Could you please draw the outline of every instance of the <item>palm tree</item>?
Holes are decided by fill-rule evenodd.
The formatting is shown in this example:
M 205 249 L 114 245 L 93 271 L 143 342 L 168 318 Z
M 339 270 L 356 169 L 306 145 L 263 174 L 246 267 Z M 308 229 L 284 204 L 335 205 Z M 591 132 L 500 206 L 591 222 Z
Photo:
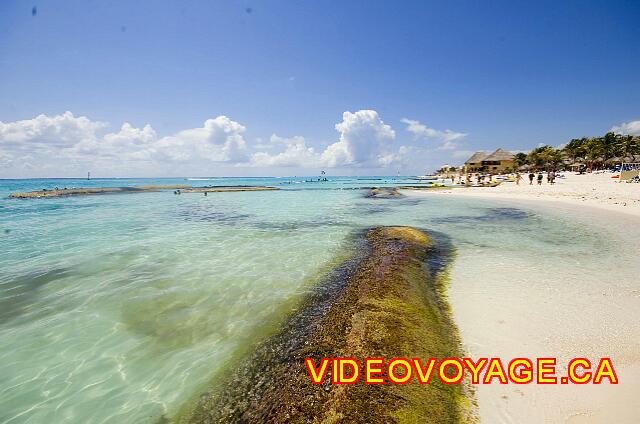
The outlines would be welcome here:
M 566 144 L 563 151 L 569 159 L 570 158 L 572 162 L 576 162 L 579 159 L 583 159 L 586 155 L 586 148 L 587 138 L 584 137 L 579 139 L 573 139 Z
M 602 162 L 605 154 L 604 141 L 602 137 L 592 137 L 587 140 L 585 145 L 586 151 L 586 157 L 588 164 L 589 168 L 592 169 L 594 164 L 598 162 Z
M 618 156 L 619 150 L 619 140 L 621 136 L 612 132 L 607 132 L 605 136 L 601 138 L 602 148 L 603 162 L 605 162 L 609 159 Z
M 619 138 L 618 145 L 619 154 L 622 159 L 629 159 L 633 160 L 634 156 L 640 153 L 640 137 L 635 136 L 631 135 L 624 135 Z
M 524 152 L 519 152 L 514 155 L 514 163 L 516 170 L 527 163 L 527 154 L 523 153 Z
M 528 163 L 538 168 L 556 169 L 559 164 L 562 163 L 562 155 L 560 150 L 556 149 L 551 146 L 546 145 L 532 150 L 527 157 Z

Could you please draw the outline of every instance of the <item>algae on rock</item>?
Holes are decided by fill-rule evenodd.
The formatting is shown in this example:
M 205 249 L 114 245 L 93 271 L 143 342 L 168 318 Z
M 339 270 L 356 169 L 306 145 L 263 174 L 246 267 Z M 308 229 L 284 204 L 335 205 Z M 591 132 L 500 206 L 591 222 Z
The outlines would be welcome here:
M 427 386 L 413 381 L 405 385 L 366 385 L 361 382 L 353 385 L 331 385 L 331 369 L 322 385 L 313 385 L 304 364 L 304 358 L 311 357 L 318 363 L 322 357 L 354 357 L 362 363 L 366 357 L 440 358 L 462 356 L 458 335 L 449 313 L 441 280 L 432 275 L 425 263 L 433 252 L 431 240 L 425 233 L 410 227 L 380 227 L 368 231 L 365 236 L 364 254 L 331 278 L 338 279 L 331 284 L 320 284 L 284 324 L 280 332 L 261 345 L 238 366 L 218 388 L 204 394 L 175 420 L 182 423 L 220 423 L 224 422 L 271 423 L 411 423 L 416 422 L 453 423 L 473 421 L 471 395 L 466 384 L 444 385 L 435 376 Z

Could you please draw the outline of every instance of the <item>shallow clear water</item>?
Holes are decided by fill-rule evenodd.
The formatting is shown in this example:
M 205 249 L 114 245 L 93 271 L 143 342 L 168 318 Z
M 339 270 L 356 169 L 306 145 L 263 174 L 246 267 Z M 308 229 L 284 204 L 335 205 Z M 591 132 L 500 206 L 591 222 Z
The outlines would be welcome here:
M 336 179 L 322 183 L 304 183 L 304 178 L 291 179 L 131 180 L 0 180 L 0 389 L 0 423 L 73 422 L 145 423 L 172 416 L 185 401 L 197 394 L 230 357 L 275 327 L 293 302 L 348 250 L 350 237 L 359 229 L 380 225 L 412 225 L 432 232 L 440 243 L 451 243 L 460 259 L 476 255 L 491 257 L 493 268 L 504 270 L 513 265 L 534 267 L 544 259 L 569 276 L 586 266 L 591 273 L 606 275 L 607 269 L 585 260 L 597 250 L 611 266 L 638 270 L 633 257 L 604 233 L 560 217 L 468 199 L 430 198 L 366 199 L 363 190 L 339 190 L 366 186 L 416 183 L 411 180 L 382 177 L 378 180 Z M 7 199 L 8 192 L 58 187 L 152 184 L 233 185 L 278 185 L 281 191 L 174 195 L 166 192 L 44 199 Z

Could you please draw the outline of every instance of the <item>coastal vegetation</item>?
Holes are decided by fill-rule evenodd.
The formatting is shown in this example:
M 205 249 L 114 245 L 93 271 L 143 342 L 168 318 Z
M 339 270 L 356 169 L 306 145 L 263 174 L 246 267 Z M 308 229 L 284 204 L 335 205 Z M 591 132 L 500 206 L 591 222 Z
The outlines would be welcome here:
M 516 168 L 523 167 L 537 169 L 561 169 L 582 166 L 592 169 L 599 169 L 624 162 L 635 162 L 640 161 L 640 136 L 617 134 L 613 132 L 608 132 L 602 137 L 590 137 L 574 138 L 567 143 L 557 148 L 547 145 L 535 148 L 528 153 L 516 153 L 514 160 Z
M 469 173 L 480 172 L 486 172 L 497 173 L 530 170 L 586 170 L 601 169 L 618 165 L 624 162 L 640 162 L 640 136 L 618 134 L 610 131 L 601 137 L 590 137 L 576 138 L 556 148 L 550 145 L 541 145 L 527 152 L 512 153 L 500 148 L 491 154 L 481 151 L 475 152 L 464 164 L 460 171 Z M 459 169 L 447 165 L 435 172 L 441 175 L 450 175 Z
M 317 286 L 302 304 L 283 325 L 282 330 L 260 346 L 229 374 L 226 382 L 202 396 L 174 420 L 181 423 L 266 422 L 279 423 L 334 422 L 368 423 L 373 422 L 404 423 L 421 422 L 427 416 L 430 421 L 451 423 L 472 421 L 472 400 L 466 384 L 446 385 L 434 379 L 428 386 L 412 382 L 406 385 L 331 385 L 331 370 L 321 385 L 313 385 L 304 364 L 305 358 L 312 358 L 318 363 L 324 357 L 352 357 L 362 361 L 368 357 L 398 357 L 437 358 L 462 356 L 457 330 L 451 319 L 444 293 L 444 282 L 437 270 L 425 265 L 437 254 L 429 235 L 410 227 L 380 227 L 367 231 L 357 258 L 341 272 Z

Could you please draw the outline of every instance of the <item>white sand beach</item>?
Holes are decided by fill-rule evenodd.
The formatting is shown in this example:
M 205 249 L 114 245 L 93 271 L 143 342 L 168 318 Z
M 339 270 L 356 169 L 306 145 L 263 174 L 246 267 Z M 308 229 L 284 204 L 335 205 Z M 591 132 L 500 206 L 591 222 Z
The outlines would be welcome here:
M 640 404 L 636 401 L 640 388 L 640 291 L 638 281 L 638 269 L 616 269 L 608 263 L 586 265 L 611 268 L 611 275 L 604 280 L 588 274 L 570 273 L 561 276 L 544 265 L 532 266 L 524 262 L 516 269 L 502 264 L 500 252 L 457 257 L 451 273 L 450 300 L 465 348 L 472 357 L 558 357 L 559 373 L 564 374 L 568 360 L 573 357 L 612 357 L 621 384 L 583 385 L 479 385 L 476 392 L 481 423 L 635 423 L 640 415 Z M 409 190 L 403 193 L 418 196 L 479 196 L 498 206 L 518 206 L 560 219 L 569 218 L 578 224 L 616 239 L 627 252 L 640 252 L 640 185 L 614 182 L 607 173 L 586 175 L 568 175 L 554 186 L 545 183 L 542 187 L 507 183 L 495 188 L 463 188 L 430 192 Z
M 540 200 L 562 202 L 585 206 L 591 206 L 599 208 L 627 213 L 640 216 L 640 184 L 620 182 L 612 177 L 613 173 L 595 173 L 579 175 L 571 172 L 563 173 L 564 178 L 557 178 L 555 184 L 551 185 L 546 182 L 546 177 L 541 187 L 536 184 L 530 185 L 526 174 L 522 175 L 523 179 L 518 186 L 512 182 L 505 182 L 496 187 L 459 187 L 449 190 L 445 189 L 431 192 L 429 194 L 482 197 L 487 198 L 517 200 Z

